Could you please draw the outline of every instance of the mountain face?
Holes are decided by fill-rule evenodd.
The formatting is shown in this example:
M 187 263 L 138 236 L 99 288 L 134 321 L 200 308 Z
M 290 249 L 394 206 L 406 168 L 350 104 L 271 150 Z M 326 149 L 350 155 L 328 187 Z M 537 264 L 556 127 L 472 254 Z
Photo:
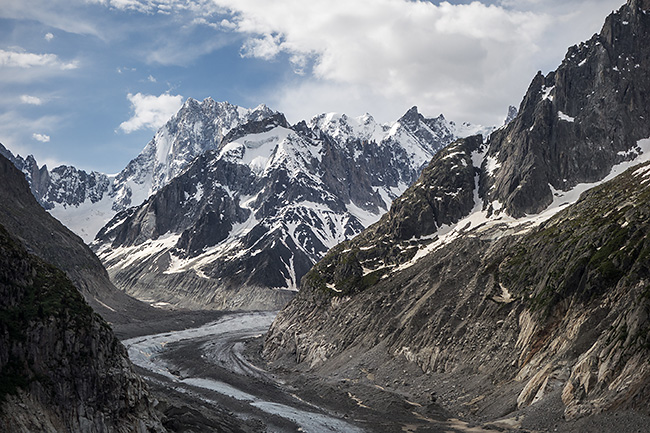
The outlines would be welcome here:
M 278 316 L 265 340 L 264 354 L 270 361 L 307 369 L 330 378 L 337 371 L 351 380 L 394 389 L 425 407 L 433 390 L 437 401 L 449 409 L 482 419 L 506 418 L 525 428 L 540 428 L 532 422 L 552 423 L 554 418 L 573 419 L 606 411 L 632 409 L 648 414 L 650 301 L 649 288 L 650 134 L 646 111 L 650 101 L 650 1 L 631 0 L 607 19 L 601 33 L 578 47 L 572 47 L 560 68 L 547 76 L 536 75 L 522 103 L 517 117 L 484 141 L 478 136 L 459 140 L 438 153 L 413 185 L 394 201 L 389 212 L 360 235 L 333 248 L 303 278 L 300 292 Z M 421 369 L 421 387 L 409 386 L 398 373 L 415 364 Z
M 134 159 L 117 175 L 108 175 L 96 172 L 89 172 L 70 166 L 60 166 L 50 170 L 45 166 L 39 167 L 32 155 L 25 158 L 15 156 L 0 144 L 0 153 L 13 162 L 16 167 L 24 173 L 38 202 L 65 225 L 84 239 L 89 244 L 101 228 L 118 212 L 139 204 L 177 175 L 197 156 L 208 150 L 217 148 L 225 134 L 237 126 L 250 121 L 258 121 L 275 113 L 263 104 L 253 110 L 241 108 L 225 102 L 216 102 L 209 98 L 200 103 L 190 98 L 167 124 L 161 128 L 138 156 Z
M 0 425 L 1 431 L 24 432 L 84 431 L 147 432 L 164 431 L 153 409 L 153 404 L 142 380 L 134 373 L 125 350 L 113 334 L 108 324 L 92 310 L 75 287 L 87 283 L 83 286 L 89 296 L 96 296 L 101 289 L 92 285 L 103 277 L 91 280 L 87 274 L 103 267 L 97 260 L 84 260 L 82 246 L 93 257 L 81 240 L 63 228 L 36 203 L 22 174 L 5 157 L 0 157 L 0 194 L 3 204 L 0 220 L 0 379 Z M 59 262 L 67 255 L 69 275 L 77 280 L 76 285 L 63 272 L 35 255 L 34 250 Z M 48 230 L 41 235 L 48 237 L 49 249 L 40 244 L 37 236 L 27 236 L 17 226 L 34 230 Z M 75 239 L 81 247 L 75 249 Z M 39 225 L 38 218 L 46 218 Z
M 267 309 L 282 306 L 293 296 L 303 274 L 334 245 L 357 234 L 384 213 L 393 199 L 415 180 L 426 163 L 456 136 L 458 127 L 442 118 L 426 119 L 414 107 L 393 125 L 378 125 L 370 115 L 354 118 L 332 114 L 317 116 L 310 121 L 289 125 L 283 115 L 278 113 L 234 127 L 224 138 L 219 148 L 202 154 L 180 174 L 140 206 L 118 214 L 99 233 L 93 245 L 117 285 L 138 298 L 191 306 L 235 309 Z
M 544 76 L 540 73 L 534 78 L 521 104 L 519 115 L 510 125 L 491 136 L 488 157 L 492 170 L 482 181 L 482 195 L 487 203 L 499 202 L 509 215 L 520 216 L 539 212 L 551 203 L 554 190 L 567 190 L 580 183 L 589 183 L 601 179 L 609 173 L 613 165 L 637 157 L 636 141 L 650 136 L 650 108 L 647 103 L 650 85 L 647 79 L 650 62 L 650 53 L 647 48 L 649 37 L 648 16 L 642 12 L 647 5 L 643 2 L 635 2 L 608 18 L 601 32 L 578 46 L 571 47 L 559 69 Z
M 180 110 L 164 127 L 159 130 L 137 158 L 131 161 L 124 170 L 117 175 L 115 179 L 113 210 L 120 211 L 140 203 L 150 195 L 166 185 L 170 180 L 183 171 L 188 164 L 205 151 L 217 148 L 225 135 L 234 128 L 245 123 L 259 121 L 276 113 L 263 105 L 252 110 L 244 109 L 225 102 L 216 102 L 209 97 L 201 103 L 190 97 Z

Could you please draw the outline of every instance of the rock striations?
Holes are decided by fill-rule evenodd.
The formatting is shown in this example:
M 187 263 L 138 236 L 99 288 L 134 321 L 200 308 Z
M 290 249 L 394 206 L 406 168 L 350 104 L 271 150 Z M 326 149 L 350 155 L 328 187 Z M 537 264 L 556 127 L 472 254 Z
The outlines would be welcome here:
M 518 116 L 483 142 L 479 136 L 460 140 L 438 153 L 416 182 L 391 207 L 381 220 L 353 239 L 334 248 L 304 276 L 300 293 L 278 316 L 266 338 L 264 353 L 268 359 L 327 374 L 343 370 L 348 378 L 394 388 L 400 377 L 369 374 L 374 371 L 389 371 L 387 365 L 417 364 L 423 373 L 421 379 L 443 405 L 457 413 L 492 419 L 510 416 L 508 422 L 533 429 L 532 412 L 544 413 L 542 424 L 558 413 L 569 420 L 606 411 L 632 409 L 647 414 L 650 395 L 650 293 L 650 224 L 650 139 L 650 79 L 650 1 L 631 0 L 608 18 L 600 34 L 578 47 L 572 47 L 556 72 L 535 77 L 521 105 Z M 425 406 L 428 399 L 405 386 L 398 389 Z
M 393 199 L 415 180 L 432 156 L 468 127 L 459 127 L 441 117 L 428 120 L 413 107 L 393 125 L 378 125 L 370 115 L 354 118 L 333 114 L 318 116 L 309 121 L 290 126 L 282 114 L 277 113 L 233 127 L 223 138 L 219 146 L 200 155 L 185 169 L 140 206 L 119 213 L 99 233 L 92 246 L 106 266 L 117 286 L 140 299 L 186 306 L 226 309 L 274 309 L 285 305 L 298 288 L 300 279 L 331 247 L 357 234 L 385 212 Z
M 15 432 L 50 432 L 73 431 L 96 432 L 156 432 L 164 430 L 152 408 L 153 404 L 142 380 L 134 372 L 125 349 L 116 338 L 107 323 L 91 309 L 66 274 L 26 250 L 37 249 L 59 262 L 67 252 L 74 256 L 69 259 L 68 265 L 93 268 L 94 262 L 79 259 L 83 254 L 71 247 L 75 240 L 65 239 L 64 230 L 57 230 L 52 221 L 29 228 L 37 231 L 48 225 L 52 228 L 45 233 L 50 238 L 51 250 L 47 251 L 33 238 L 10 234 L 15 228 L 13 218 L 30 212 L 31 203 L 45 215 L 30 193 L 24 178 L 5 158 L 1 157 L 1 165 L 3 214 L 0 226 L 0 430 Z M 79 269 L 79 273 L 69 273 L 80 282 L 89 277 Z M 39 217 L 31 216 L 25 224 L 36 221 Z M 61 256 L 54 253 L 58 244 L 61 248 Z M 16 208 L 16 213 L 6 212 L 8 208 Z M 24 200 L 17 199 L 23 194 Z

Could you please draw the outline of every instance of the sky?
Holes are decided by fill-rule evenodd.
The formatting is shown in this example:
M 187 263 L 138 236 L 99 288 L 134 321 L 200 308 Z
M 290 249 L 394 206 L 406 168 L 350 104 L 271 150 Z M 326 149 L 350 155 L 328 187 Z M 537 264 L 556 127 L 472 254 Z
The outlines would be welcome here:
M 624 4 L 624 0 L 506 0 L 486 1 L 355 0 L 0 0 L 0 143 L 23 157 L 33 153 L 39 163 L 52 168 L 63 163 L 106 173 L 117 173 L 138 153 L 187 98 L 227 101 L 251 109 L 262 103 L 285 114 L 291 124 L 324 112 L 339 112 L 355 117 L 369 112 L 378 122 L 393 122 L 415 104 L 427 118 L 443 114 L 449 120 L 485 125 L 501 125 L 510 105 L 518 106 L 536 71 L 547 73 L 560 65 L 568 47 L 585 40 L 600 30 L 606 16 Z

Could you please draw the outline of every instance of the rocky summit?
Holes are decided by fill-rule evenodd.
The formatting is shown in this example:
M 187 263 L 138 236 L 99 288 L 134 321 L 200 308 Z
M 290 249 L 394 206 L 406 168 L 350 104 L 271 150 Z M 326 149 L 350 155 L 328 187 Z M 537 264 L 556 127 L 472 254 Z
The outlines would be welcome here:
M 637 140 L 650 136 L 650 109 L 647 103 L 650 86 L 647 78 L 650 65 L 650 53 L 647 47 L 649 35 L 645 2 L 634 2 L 608 17 L 602 31 L 586 42 L 570 48 L 559 68 L 545 76 L 540 73 L 534 78 L 521 104 L 518 116 L 507 126 L 491 136 L 486 162 L 489 166 L 481 180 L 481 195 L 487 203 L 498 201 L 511 216 L 538 213 L 552 203 L 554 190 L 567 190 L 580 183 L 594 182 L 606 176 L 615 164 L 635 158 L 638 154 Z
M 647 109 L 650 105 L 650 1 L 632 0 L 608 17 L 600 33 L 584 44 L 570 48 L 560 68 L 545 76 L 538 74 L 533 80 L 516 117 L 484 141 L 479 135 L 457 141 L 438 153 L 417 181 L 398 199 L 380 221 L 351 240 L 336 246 L 304 276 L 299 295 L 279 314 L 266 338 L 264 353 L 268 360 L 328 378 L 335 376 L 406 395 L 417 413 L 427 417 L 426 406 L 434 400 L 455 414 L 477 420 L 490 420 L 495 428 L 514 428 L 552 431 L 559 423 L 631 410 L 648 416 L 650 328 L 649 263 L 650 134 Z
M 460 127 L 440 116 L 432 119 L 426 118 L 414 107 L 392 125 L 380 125 L 368 114 L 355 119 L 345 115 L 325 114 L 291 126 L 280 112 L 233 127 L 222 139 L 218 147 L 203 153 L 140 206 L 119 213 L 100 231 L 92 246 L 104 263 L 116 285 L 137 298 L 156 303 L 223 309 L 274 309 L 285 305 L 295 294 L 301 278 L 330 248 L 362 231 L 388 209 L 390 202 L 413 182 L 432 156 L 469 127 L 465 125 Z M 173 131 L 172 120 L 165 128 Z

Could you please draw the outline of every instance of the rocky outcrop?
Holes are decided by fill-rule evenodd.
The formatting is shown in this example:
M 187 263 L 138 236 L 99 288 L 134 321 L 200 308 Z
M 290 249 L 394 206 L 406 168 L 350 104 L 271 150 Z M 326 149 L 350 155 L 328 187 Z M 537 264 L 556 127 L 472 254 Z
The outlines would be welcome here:
M 107 175 L 97 172 L 88 173 L 71 166 L 59 166 L 50 171 L 44 164 L 41 168 L 31 154 L 25 160 L 20 156 L 15 156 L 0 143 L 0 154 L 11 161 L 16 167 L 24 173 L 32 193 L 38 202 L 47 210 L 53 209 L 57 204 L 63 206 L 76 206 L 87 201 L 97 203 L 110 191 L 111 183 Z
M 142 380 L 134 373 L 124 348 L 115 337 L 107 324 L 95 314 L 62 271 L 27 253 L 18 240 L 11 237 L 4 227 L 0 226 L 0 384 L 0 427 L 3 431 L 22 432 L 42 431 L 47 432 L 73 431 L 96 432 L 160 432 L 164 431 L 152 408 L 152 402 Z
M 508 214 L 518 217 L 539 212 L 552 202 L 552 187 L 557 190 L 566 190 L 580 183 L 589 183 L 604 178 L 615 164 L 632 159 L 638 154 L 635 148 L 638 140 L 650 136 L 650 110 L 647 103 L 650 93 L 650 53 L 647 48 L 650 41 L 650 17 L 647 13 L 647 5 L 642 1 L 631 1 L 618 12 L 608 17 L 600 33 L 578 46 L 571 47 L 559 68 L 545 76 L 540 73 L 534 78 L 519 108 L 519 115 L 505 127 L 491 135 L 488 155 L 495 169 L 483 178 L 482 193 L 486 204 L 499 200 Z
M 615 410 L 633 410 L 648 414 L 650 303 L 648 293 L 650 163 L 644 163 L 586 192 L 573 206 L 561 202 L 572 184 L 603 179 L 614 165 L 639 153 L 650 133 L 639 118 L 648 105 L 647 76 L 630 71 L 627 97 L 607 67 L 613 59 L 634 59 L 639 69 L 647 68 L 650 3 L 631 0 L 618 12 L 608 18 L 601 34 L 580 53 L 596 56 L 567 60 L 552 76 L 558 93 L 551 100 L 538 93 L 546 77 L 536 76 L 516 118 L 483 143 L 478 137 L 458 141 L 436 156 L 417 182 L 396 200 L 379 222 L 351 240 L 334 248 L 305 275 L 298 296 L 279 314 L 266 338 L 264 353 L 269 360 L 325 375 L 342 372 L 356 380 L 374 380 L 373 385 L 395 388 L 403 365 L 416 364 L 422 372 L 421 379 L 439 402 L 454 412 L 490 419 L 511 416 L 510 420 L 523 419 L 535 410 L 569 419 Z M 424 406 L 428 401 L 404 385 L 398 389 Z M 598 92 L 608 95 L 599 112 L 591 100 Z M 560 117 L 558 110 L 567 115 L 582 112 L 580 122 Z M 596 75 L 580 73 L 589 62 Z M 593 87 L 595 78 L 602 79 L 602 88 Z M 378 372 L 394 372 L 383 378 Z M 555 199 L 554 209 L 546 208 Z
M 508 112 L 506 117 L 504 121 L 504 125 L 508 125 L 511 121 L 515 119 L 518 113 L 518 109 L 514 106 L 509 106 Z

